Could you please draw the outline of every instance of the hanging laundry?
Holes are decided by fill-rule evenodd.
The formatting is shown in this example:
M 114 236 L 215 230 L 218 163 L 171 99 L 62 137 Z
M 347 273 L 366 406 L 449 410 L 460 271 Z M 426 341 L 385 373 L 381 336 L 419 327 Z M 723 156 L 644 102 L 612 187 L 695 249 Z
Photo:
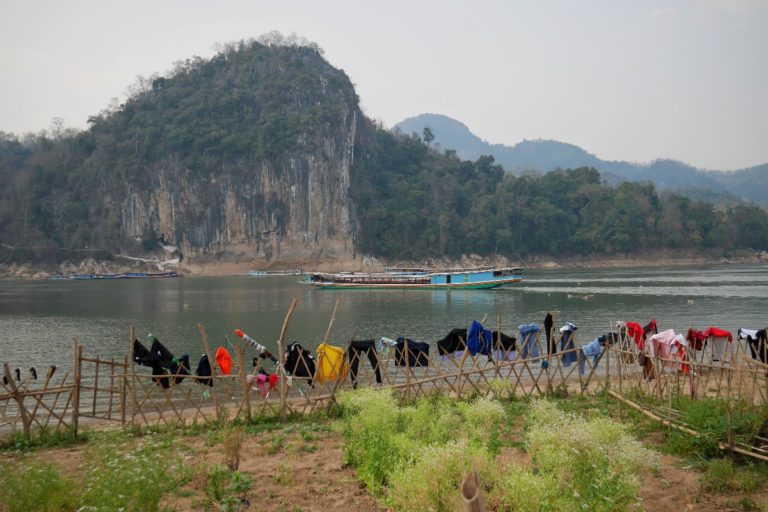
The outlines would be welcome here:
M 537 341 L 537 335 L 540 330 L 540 325 L 536 323 L 525 323 L 519 325 L 518 328 L 520 335 L 520 343 L 522 346 L 520 349 L 520 357 L 523 359 L 527 359 L 530 357 L 540 357 L 539 349 Z
M 191 371 L 191 367 L 188 354 L 184 354 L 181 358 L 178 359 L 174 358 L 171 366 L 170 373 L 175 376 L 174 381 L 175 385 L 181 383 L 185 378 L 185 376 L 190 375 Z
M 376 383 L 381 384 L 382 382 L 378 356 L 376 351 L 375 340 L 352 340 L 347 351 L 347 356 L 349 360 L 350 375 L 353 385 L 353 389 L 356 389 L 358 383 L 357 378 L 360 361 L 363 354 L 366 355 L 375 373 Z
M 395 349 L 397 345 L 397 341 L 386 337 L 382 336 L 376 344 L 376 350 L 384 356 L 388 356 L 390 349 Z
M 401 366 L 420 367 L 429 366 L 429 351 L 430 347 L 427 343 L 415 341 L 409 338 L 402 337 L 398 337 L 395 349 L 395 366 Z M 408 357 L 407 362 L 405 357 L 406 351 L 406 341 Z
M 212 369 L 207 354 L 202 354 L 197 366 L 195 373 L 196 377 L 201 377 L 201 379 L 195 379 L 198 383 L 206 386 L 213 387 Z
M 475 321 L 473 321 L 467 333 L 467 337 L 466 341 L 467 347 L 473 357 L 478 354 L 489 355 L 492 351 L 492 336 L 491 331 L 483 327 L 482 323 Z
M 654 334 L 657 334 L 658 332 L 657 324 L 655 319 L 651 319 L 649 323 L 642 327 L 646 336 Z
M 309 378 L 309 384 L 312 385 L 316 369 L 314 357 L 310 352 L 305 349 L 298 343 L 294 342 L 289 345 L 286 350 L 286 357 L 285 366 L 286 372 L 295 377 Z
M 516 338 L 494 330 L 492 334 L 494 351 L 493 352 L 493 359 L 500 361 L 507 360 L 512 361 L 516 358 L 517 352 L 516 342 L 517 342 Z
M 215 354 L 215 359 L 217 364 L 221 371 L 225 375 L 230 375 L 232 370 L 232 359 L 229 353 L 226 348 L 222 347 L 218 347 Z
M 728 331 L 715 327 L 711 327 L 704 332 L 705 337 L 712 338 L 713 348 L 712 361 L 732 361 L 733 357 L 733 351 L 731 345 L 733 338 L 732 334 Z
M 657 357 L 663 359 L 662 367 L 668 370 L 684 370 L 682 362 L 685 354 L 684 349 L 688 346 L 688 342 L 682 334 L 676 334 L 673 329 L 669 329 L 654 335 L 649 338 L 649 342 L 652 354 Z
M 454 328 L 443 338 L 436 343 L 439 355 L 444 356 L 461 352 L 466 348 L 467 333 L 467 329 Z M 461 354 L 455 356 L 461 358 Z
M 254 339 L 250 336 L 239 329 L 235 329 L 234 333 L 239 337 L 250 344 L 262 358 L 267 358 L 272 359 L 273 363 L 277 363 L 277 359 L 272 353 L 268 351 L 266 347 L 260 344 Z
M 249 374 L 246 375 L 246 382 L 251 389 L 261 391 L 262 399 L 266 399 L 267 395 L 266 384 L 267 380 L 267 376 L 261 372 L 257 375 Z
M 161 363 L 158 355 L 154 352 L 146 348 L 138 339 L 134 339 L 133 347 L 134 357 L 134 362 L 141 365 L 151 368 L 154 382 L 166 389 L 170 387 L 170 380 L 166 378 L 167 372 Z
M 704 350 L 707 344 L 707 336 L 705 336 L 704 332 L 697 330 L 693 328 L 689 328 L 686 335 L 686 338 L 691 348 L 698 351 Z
M 642 326 L 635 322 L 626 322 L 626 327 L 627 335 L 634 340 L 636 347 L 637 345 L 638 350 L 643 351 L 645 348 L 645 332 Z
M 322 343 L 316 348 L 317 360 L 317 370 L 315 378 L 320 384 L 329 381 L 344 380 L 348 372 L 348 365 L 345 356 L 345 352 L 343 348 L 330 345 L 326 343 Z
M 543 325 L 545 333 L 547 346 L 547 353 L 550 354 L 556 352 L 556 345 L 553 341 L 552 338 L 554 322 L 553 317 L 551 313 L 547 313 L 544 320 Z
M 560 352 L 567 352 L 562 355 L 562 360 L 563 366 L 567 367 L 578 360 L 578 354 L 572 349 L 575 349 L 574 337 L 574 331 L 577 331 L 577 326 L 571 322 L 566 322 L 564 326 L 559 329 L 561 335 L 560 340 Z
M 763 363 L 768 363 L 768 343 L 766 333 L 766 329 L 762 329 L 758 330 L 754 329 L 745 329 L 741 328 L 738 332 L 739 339 L 745 340 L 750 349 L 752 359 L 760 361 Z
M 581 347 L 581 355 L 579 358 L 579 370 L 580 374 L 586 374 L 586 358 L 591 357 L 593 358 L 592 368 L 594 369 L 597 365 L 603 353 L 603 346 L 606 340 L 605 336 L 598 336 L 591 342 Z

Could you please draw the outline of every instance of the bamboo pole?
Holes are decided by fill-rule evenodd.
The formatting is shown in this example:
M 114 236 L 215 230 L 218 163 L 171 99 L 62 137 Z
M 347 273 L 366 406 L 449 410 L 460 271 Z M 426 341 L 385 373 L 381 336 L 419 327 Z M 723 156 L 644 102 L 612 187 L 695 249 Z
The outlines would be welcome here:
M 200 333 L 205 353 L 208 359 L 211 370 L 210 382 L 214 385 L 211 388 L 211 394 L 215 408 L 217 421 L 221 422 L 221 411 L 218 403 L 216 383 L 216 363 L 211 354 L 205 329 L 202 324 L 198 324 L 198 329 Z
M 343 373 L 344 365 L 346 362 L 345 360 L 350 353 L 352 341 L 353 341 L 357 333 L 353 333 L 352 337 L 350 339 L 345 353 L 342 358 L 338 360 L 339 368 L 335 370 L 337 370 L 338 374 L 331 393 L 327 409 L 327 413 L 330 414 L 332 407 L 335 402 L 335 396 L 337 389 L 339 385 L 346 377 Z M 360 365 L 359 354 L 357 354 L 358 360 L 358 369 L 360 369 Z M 359 376 L 359 371 L 357 375 Z
M 286 315 L 284 321 L 278 341 L 279 359 L 279 368 L 281 368 L 281 375 L 279 380 L 280 386 L 280 415 L 282 420 L 284 420 L 286 416 L 287 400 L 287 374 L 284 367 L 285 359 L 285 348 L 284 341 L 287 330 L 288 324 L 297 304 L 297 300 L 294 298 Z
M 114 356 L 110 360 L 110 388 L 109 392 L 108 415 L 109 419 L 112 419 L 113 401 L 113 397 L 115 389 L 115 367 Z
M 337 297 L 334 307 L 331 318 L 324 337 L 323 342 L 324 344 L 327 343 L 332 327 L 336 317 L 336 312 L 339 304 L 339 300 Z
M 623 351 L 617 359 L 618 363 L 618 376 L 619 382 L 618 387 L 619 389 L 618 394 L 623 397 L 623 376 L 622 372 L 623 362 Z M 619 408 L 618 406 L 619 414 L 619 418 L 622 422 L 622 410 L 621 401 L 619 401 Z M 609 394 L 613 393 L 612 391 L 608 391 Z
M 120 391 L 120 403 L 121 425 L 123 427 L 125 427 L 126 419 L 126 412 L 127 380 L 127 370 L 128 368 L 127 355 L 124 360 L 122 375 L 122 381 Z
M 406 401 L 409 402 L 410 400 L 411 381 L 410 362 L 410 349 L 408 339 L 406 336 L 404 339 L 404 353 L 406 369 Z
M 92 406 L 92 416 L 96 414 L 97 391 L 99 383 L 99 375 L 100 361 L 99 356 L 97 356 L 95 366 L 96 364 L 93 395 Z
M 40 395 L 45 395 L 48 388 L 51 380 L 53 376 L 52 372 L 49 370 L 46 375 L 46 378 L 42 390 L 40 390 Z M 40 405 L 40 401 L 38 401 L 35 406 L 30 417 L 35 418 L 38 408 Z
M 131 413 L 131 425 L 135 425 L 135 420 L 138 409 L 138 402 L 136 394 L 136 376 L 135 365 L 134 342 L 136 338 L 136 332 L 135 325 L 132 325 L 130 331 L 130 344 L 131 378 L 130 392 L 132 397 L 132 401 L 133 405 Z
M 8 364 L 4 362 L 4 374 L 8 382 L 11 389 L 11 393 L 16 401 L 19 409 L 19 414 L 21 416 L 25 439 L 31 439 L 31 423 L 23 403 L 24 402 L 24 398 L 21 392 L 16 386 L 11 374 Z
M 81 373 L 82 365 L 81 367 L 82 346 L 79 345 L 76 339 L 73 339 L 73 353 L 74 375 L 74 379 L 72 391 L 72 421 L 74 433 L 74 436 L 77 437 L 78 431 L 80 396 L 81 380 L 82 376 Z
M 495 347 L 493 341 L 493 335 L 491 335 L 491 339 L 492 355 L 496 346 L 501 347 L 501 325 L 500 314 L 501 313 L 497 312 L 497 338 Z M 493 356 L 495 370 L 494 375 L 494 379 L 499 379 L 500 366 L 499 363 L 498 358 Z M 506 359 L 505 349 L 498 349 Z
M 242 380 L 242 384 L 244 393 L 243 399 L 247 417 L 247 421 L 250 423 L 252 421 L 252 417 L 249 388 L 245 368 L 243 348 L 241 344 L 235 346 L 236 357 L 238 362 L 240 376 Z
M 676 429 L 694 436 L 698 436 L 699 433 L 691 429 L 677 425 L 669 421 L 664 419 L 633 402 L 624 398 L 612 391 L 608 391 L 608 394 L 619 400 L 620 403 L 624 403 L 629 406 L 637 410 L 648 417 Z

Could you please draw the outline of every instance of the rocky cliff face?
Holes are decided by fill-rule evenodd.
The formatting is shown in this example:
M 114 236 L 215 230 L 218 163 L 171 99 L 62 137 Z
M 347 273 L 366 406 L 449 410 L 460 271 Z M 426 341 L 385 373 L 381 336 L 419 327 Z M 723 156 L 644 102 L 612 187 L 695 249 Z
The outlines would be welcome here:
M 125 237 L 139 239 L 152 231 L 179 245 L 184 255 L 198 261 L 216 259 L 309 262 L 325 259 L 345 259 L 353 256 L 356 225 L 349 200 L 350 171 L 353 163 L 358 111 L 352 109 L 343 113 L 341 126 L 327 126 L 305 135 L 299 143 L 299 149 L 276 162 L 261 161 L 253 169 L 244 164 L 215 176 L 199 176 L 184 168 L 177 157 L 168 157 L 151 170 L 149 186 L 141 187 L 128 186 L 121 208 L 121 231 Z
M 82 259 L 84 255 L 102 259 L 124 255 L 152 259 L 151 247 L 160 235 L 180 249 L 188 264 L 215 262 L 261 262 L 276 266 L 349 261 L 354 255 L 358 225 L 350 196 L 351 174 L 356 170 L 355 151 L 367 121 L 361 112 L 354 88 L 344 72 L 331 66 L 316 46 L 297 44 L 296 40 L 271 36 L 267 42 L 245 41 L 226 46 L 210 60 L 194 58 L 178 64 L 168 77 L 154 77 L 142 81 L 142 86 L 123 104 L 90 118 L 89 130 L 55 140 L 41 138 L 36 147 L 28 147 L 16 140 L 0 138 L 0 236 L 7 247 L 0 262 L 43 259 L 51 263 Z

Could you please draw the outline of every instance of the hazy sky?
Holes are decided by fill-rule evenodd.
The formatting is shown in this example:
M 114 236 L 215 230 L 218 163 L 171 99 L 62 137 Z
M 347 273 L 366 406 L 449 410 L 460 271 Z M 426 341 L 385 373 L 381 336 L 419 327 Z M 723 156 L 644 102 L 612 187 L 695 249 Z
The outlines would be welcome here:
M 47 128 L 54 117 L 63 118 L 66 126 L 85 128 L 87 117 L 105 108 L 113 97 L 122 98 L 136 76 L 167 72 L 175 61 L 197 55 L 210 58 L 214 44 L 255 37 L 273 30 L 300 35 L 321 45 L 332 65 L 344 69 L 356 86 L 365 113 L 389 126 L 423 112 L 441 113 L 464 122 L 473 132 L 490 142 L 512 145 L 524 139 L 553 139 L 576 144 L 602 158 L 645 162 L 658 158 L 673 158 L 707 169 L 736 169 L 768 162 L 768 0 L 606 1 L 451 1 L 317 1 L 163 1 L 0 0 L 0 131 L 19 133 Z

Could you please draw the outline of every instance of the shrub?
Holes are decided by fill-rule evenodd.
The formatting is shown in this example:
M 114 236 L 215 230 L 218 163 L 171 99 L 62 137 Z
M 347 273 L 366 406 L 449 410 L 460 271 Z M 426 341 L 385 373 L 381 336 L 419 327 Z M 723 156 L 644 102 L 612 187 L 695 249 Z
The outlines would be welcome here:
M 404 465 L 418 462 L 418 455 L 424 446 L 443 446 L 451 441 L 466 439 L 468 444 L 495 454 L 499 448 L 498 426 L 506 414 L 504 408 L 496 402 L 483 398 L 470 402 L 459 402 L 437 394 L 418 400 L 414 405 L 400 408 L 390 390 L 365 389 L 341 394 L 340 402 L 344 415 L 345 462 L 356 468 L 358 476 L 373 493 L 380 493 L 397 466 L 403 469 Z
M 534 467 L 539 473 L 557 475 L 557 486 L 559 497 L 571 495 L 576 503 L 589 510 L 621 510 L 634 502 L 639 488 L 639 472 L 658 466 L 658 455 L 646 449 L 626 431 L 626 427 L 605 417 L 586 419 L 579 415 L 562 412 L 549 402 L 536 400 L 532 405 L 526 437 L 526 444 Z
M 174 461 L 171 456 L 172 448 L 170 444 L 145 437 L 133 451 L 119 452 L 110 447 L 102 447 L 89 453 L 90 466 L 86 473 L 81 499 L 83 510 L 100 511 L 123 510 L 128 511 L 156 511 L 164 493 L 175 488 L 188 478 L 189 471 L 182 465 L 181 460 Z
M 226 464 L 230 471 L 236 471 L 239 469 L 241 448 L 244 441 L 244 434 L 241 429 L 234 427 L 226 430 L 224 436 L 223 448 Z
M 554 490 L 557 486 L 557 480 L 551 475 L 542 473 L 534 475 L 531 471 L 516 467 L 507 469 L 497 476 L 493 490 L 489 495 L 487 501 L 491 509 L 500 511 L 537 512 L 541 510 L 560 510 L 564 507 L 556 507 L 554 503 L 556 496 Z
M 430 510 L 438 512 L 459 510 L 461 496 L 459 489 L 463 478 L 473 466 L 482 474 L 495 473 L 494 464 L 491 457 L 484 449 L 471 447 L 465 439 L 451 442 L 441 446 L 433 445 L 424 447 L 415 455 L 413 463 L 401 463 L 392 474 L 387 492 L 388 500 L 395 509 L 405 511 L 415 511 Z
M 221 511 L 230 511 L 241 510 L 241 505 L 248 502 L 245 498 L 247 493 L 251 488 L 253 484 L 252 478 L 247 474 L 236 471 L 229 471 L 226 467 L 219 465 L 214 465 L 208 473 L 205 489 L 205 493 L 209 503 Z
M 371 492 L 378 494 L 386 482 L 386 478 L 400 461 L 410 452 L 410 445 L 398 436 L 399 413 L 397 404 L 390 390 L 380 390 L 364 389 L 354 392 L 341 393 L 339 402 L 344 412 L 345 420 L 343 433 L 345 462 L 356 468 L 358 476 Z

